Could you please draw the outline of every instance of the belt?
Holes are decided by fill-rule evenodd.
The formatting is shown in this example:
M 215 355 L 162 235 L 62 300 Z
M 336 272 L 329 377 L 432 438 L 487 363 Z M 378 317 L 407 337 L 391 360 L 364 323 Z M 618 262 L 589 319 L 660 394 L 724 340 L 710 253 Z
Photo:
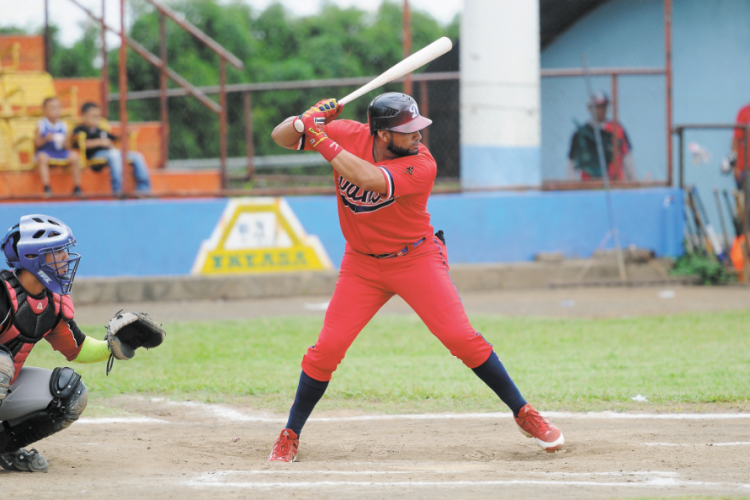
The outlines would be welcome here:
M 404 248 L 396 252 L 391 253 L 379 254 L 365 254 L 378 259 L 385 259 L 399 257 L 407 254 L 410 249 L 415 249 L 424 242 L 427 238 L 423 238 L 412 244 L 407 244 Z

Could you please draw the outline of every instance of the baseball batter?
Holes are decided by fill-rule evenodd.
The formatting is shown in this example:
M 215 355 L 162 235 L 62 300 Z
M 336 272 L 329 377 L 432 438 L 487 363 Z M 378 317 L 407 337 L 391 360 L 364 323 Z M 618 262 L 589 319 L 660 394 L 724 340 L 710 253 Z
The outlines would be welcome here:
M 12 270 L 0 270 L 0 464 L 3 468 L 31 472 L 47 472 L 50 463 L 35 449 L 25 450 L 26 446 L 65 429 L 77 420 L 86 407 L 88 394 L 80 375 L 69 367 L 50 370 L 23 365 L 36 343 L 45 339 L 70 362 L 91 363 L 115 359 L 130 359 L 136 347 L 156 347 L 165 338 L 162 328 L 140 313 L 119 314 L 110 322 L 106 339 L 101 341 L 87 336 L 79 329 L 74 319 L 74 308 L 70 293 L 80 257 L 68 251 L 77 244 L 72 231 L 62 220 L 46 215 L 37 214 L 21 217 L 20 222 L 11 228 L 0 243 L 0 248 Z M 118 331 L 129 334 L 128 338 L 118 339 Z
M 563 434 L 525 401 L 490 344 L 471 326 L 449 273 L 448 255 L 442 232 L 435 235 L 426 206 L 438 169 L 435 160 L 421 141 L 420 131 L 433 122 L 419 114 L 417 103 L 410 96 L 399 93 L 385 93 L 375 98 L 368 107 L 368 124 L 347 120 L 336 120 L 342 109 L 335 99 L 321 101 L 300 116 L 288 118 L 274 129 L 272 136 L 276 143 L 286 148 L 318 151 L 332 165 L 336 186 L 339 218 L 346 245 L 338 281 L 318 339 L 303 358 L 301 377 L 288 421 L 272 449 L 269 461 L 291 462 L 296 460 L 302 428 L 325 391 L 334 372 L 357 335 L 384 304 L 397 293 L 407 302 L 442 343 L 496 393 L 511 410 L 522 433 L 535 439 L 539 446 L 552 453 L 564 445 Z M 304 125 L 303 133 L 296 132 L 295 125 L 298 120 Z

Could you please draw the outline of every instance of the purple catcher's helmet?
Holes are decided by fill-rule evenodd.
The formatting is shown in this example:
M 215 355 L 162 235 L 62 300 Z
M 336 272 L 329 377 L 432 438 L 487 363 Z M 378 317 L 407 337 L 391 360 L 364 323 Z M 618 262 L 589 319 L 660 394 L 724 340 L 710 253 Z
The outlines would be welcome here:
M 39 214 L 22 216 L 19 224 L 10 228 L 0 244 L 2 250 L 7 260 L 9 267 L 15 270 L 23 269 L 35 275 L 50 291 L 67 296 L 71 291 L 74 278 L 81 256 L 73 253 L 69 253 L 69 258 L 64 260 L 57 260 L 56 252 L 69 249 L 77 244 L 71 229 L 58 218 Z M 47 262 L 46 254 L 51 254 L 51 262 Z
M 403 133 L 411 133 L 419 131 L 432 124 L 431 120 L 420 115 L 416 101 L 411 97 L 405 94 L 396 92 L 389 92 L 378 96 L 368 105 L 368 120 L 371 136 L 378 130 L 384 130 Z

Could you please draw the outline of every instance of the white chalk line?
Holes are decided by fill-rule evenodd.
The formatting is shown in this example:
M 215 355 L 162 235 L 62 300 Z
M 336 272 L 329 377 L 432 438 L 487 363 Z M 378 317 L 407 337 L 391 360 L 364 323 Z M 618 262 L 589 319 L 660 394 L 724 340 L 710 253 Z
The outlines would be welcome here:
M 75 422 L 78 424 L 133 424 L 152 423 L 165 424 L 169 423 L 168 421 L 146 417 L 104 417 L 100 418 L 80 418 Z
M 643 443 L 644 446 L 659 447 L 684 447 L 707 446 L 750 446 L 750 442 L 724 442 L 720 443 Z
M 607 411 L 582 413 L 570 412 L 541 412 L 546 417 L 552 419 L 563 419 L 662 420 L 715 420 L 750 419 L 750 413 L 721 413 L 715 414 L 666 413 L 662 414 L 640 413 L 622 413 Z M 311 417 L 308 422 L 344 422 L 367 421 L 418 420 L 487 419 L 510 419 L 513 415 L 509 412 L 494 412 L 490 413 L 432 414 L 367 415 L 346 417 Z M 236 410 L 223 406 L 189 401 L 181 402 L 172 401 L 153 397 L 152 402 L 196 408 L 211 412 L 218 417 L 228 421 L 241 422 L 276 423 L 285 423 L 288 419 L 248 415 Z
M 257 481 L 239 482 L 235 480 L 223 482 L 224 478 L 246 474 L 250 475 L 259 473 L 285 475 L 292 471 L 224 471 L 202 474 L 182 484 L 196 488 L 267 488 L 324 488 L 345 486 L 369 488 L 378 487 L 405 487 L 410 488 L 460 486 L 534 485 L 551 486 L 649 487 L 653 488 L 676 487 L 687 487 L 731 489 L 750 489 L 750 484 L 736 483 L 723 483 L 682 480 L 676 478 L 676 473 L 664 472 L 604 473 L 549 473 L 568 477 L 593 476 L 616 476 L 625 478 L 629 476 L 644 477 L 639 481 L 603 481 L 517 479 L 472 481 L 461 480 L 457 481 L 339 481 L 261 482 Z M 338 471 L 338 473 L 355 475 L 390 474 L 427 474 L 431 471 Z M 310 474 L 330 474 L 335 471 L 298 471 Z

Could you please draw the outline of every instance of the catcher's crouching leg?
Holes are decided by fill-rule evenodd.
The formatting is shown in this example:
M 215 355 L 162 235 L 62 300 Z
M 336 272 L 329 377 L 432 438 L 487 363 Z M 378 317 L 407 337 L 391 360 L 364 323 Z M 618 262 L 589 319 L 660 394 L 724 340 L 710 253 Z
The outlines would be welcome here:
M 78 419 L 86 407 L 88 398 L 88 392 L 79 374 L 69 367 L 55 368 L 50 379 L 49 389 L 53 399 L 46 408 L 13 420 L 2 422 L 3 428 L 0 434 L 0 452 L 14 452 L 30 444 L 50 436 L 67 428 Z

